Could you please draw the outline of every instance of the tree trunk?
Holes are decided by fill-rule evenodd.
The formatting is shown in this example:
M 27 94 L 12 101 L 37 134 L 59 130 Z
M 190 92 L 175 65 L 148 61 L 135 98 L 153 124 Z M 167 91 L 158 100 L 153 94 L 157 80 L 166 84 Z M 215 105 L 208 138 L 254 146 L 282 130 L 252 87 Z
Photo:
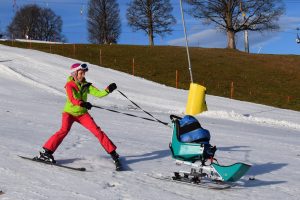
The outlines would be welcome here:
M 147 12 L 148 17 L 148 21 L 149 25 L 148 26 L 149 30 L 147 31 L 149 31 L 148 35 L 149 39 L 149 44 L 150 46 L 154 46 L 154 38 L 153 33 L 154 35 L 153 31 L 154 33 L 153 28 L 153 19 L 151 7 L 152 3 L 152 0 L 149 1 L 149 0 L 147 2 L 148 10 L 148 14 Z
M 235 38 L 235 32 L 231 30 L 227 30 L 227 48 L 232 49 L 236 49 Z
M 148 36 L 149 38 L 149 44 L 150 46 L 154 46 L 154 40 L 153 33 L 154 32 L 150 31 Z

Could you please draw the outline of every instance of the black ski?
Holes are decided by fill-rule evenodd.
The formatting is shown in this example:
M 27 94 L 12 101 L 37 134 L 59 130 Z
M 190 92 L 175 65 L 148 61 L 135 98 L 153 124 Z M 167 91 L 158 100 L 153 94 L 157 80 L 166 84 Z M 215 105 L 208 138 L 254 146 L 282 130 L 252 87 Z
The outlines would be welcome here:
M 208 180 L 203 180 L 200 182 L 195 183 L 193 182 L 189 179 L 175 179 L 171 176 L 165 176 L 150 174 L 146 174 L 150 177 L 161 180 L 166 181 L 177 183 L 184 184 L 191 186 L 204 188 L 208 189 L 219 190 L 223 190 L 232 188 L 235 185 L 229 184 L 231 183 L 219 182 L 215 182 Z
M 36 159 L 22 156 L 19 155 L 19 157 L 27 160 L 31 160 L 32 161 L 41 163 L 54 166 L 63 168 L 72 170 L 81 171 L 86 171 L 86 168 L 82 167 L 74 167 L 66 166 L 61 164 L 55 163 L 45 162 L 41 160 Z

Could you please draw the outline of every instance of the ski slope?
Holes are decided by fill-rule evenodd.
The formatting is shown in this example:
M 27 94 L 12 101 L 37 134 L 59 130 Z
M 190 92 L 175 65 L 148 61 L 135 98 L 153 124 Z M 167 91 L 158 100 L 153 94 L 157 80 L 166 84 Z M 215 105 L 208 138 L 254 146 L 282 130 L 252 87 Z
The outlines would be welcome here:
M 212 138 L 210 143 L 218 146 L 216 157 L 223 166 L 238 162 L 245 162 L 253 165 L 249 172 L 239 182 L 236 188 L 225 191 L 210 190 L 156 180 L 146 175 L 153 173 L 170 175 L 173 171 L 183 169 L 172 160 L 168 146 L 172 132 L 170 128 L 157 123 L 93 108 L 90 112 L 97 123 L 104 130 L 117 146 L 127 171 L 115 172 L 113 163 L 94 136 L 78 124 L 74 124 L 69 134 L 54 154 L 58 162 L 71 166 L 86 167 L 88 172 L 78 172 L 32 162 L 21 159 L 16 155 L 35 156 L 45 141 L 61 127 L 61 113 L 65 102 L 64 85 L 69 72 L 69 66 L 77 61 L 69 58 L 37 51 L 14 48 L 0 45 L 0 110 L 1 114 L 0 127 L 0 189 L 5 193 L 0 196 L 1 200 L 11 200 L 48 199 L 63 200 L 134 199 L 138 200 L 145 199 L 190 199 L 239 199 L 299 199 L 300 193 L 300 113 L 293 111 L 213 96 L 207 96 L 208 112 L 196 116 L 204 128 L 210 129 Z M 105 88 L 110 82 L 116 82 L 119 90 L 123 92 L 132 100 L 161 120 L 169 123 L 169 114 L 183 115 L 188 91 L 175 89 L 120 72 L 92 65 L 85 78 L 99 88 Z M 90 102 L 96 105 L 145 117 L 149 117 L 136 108 L 116 91 L 108 96 L 100 99 L 89 97 Z M 255 180 L 248 179 L 255 176 Z

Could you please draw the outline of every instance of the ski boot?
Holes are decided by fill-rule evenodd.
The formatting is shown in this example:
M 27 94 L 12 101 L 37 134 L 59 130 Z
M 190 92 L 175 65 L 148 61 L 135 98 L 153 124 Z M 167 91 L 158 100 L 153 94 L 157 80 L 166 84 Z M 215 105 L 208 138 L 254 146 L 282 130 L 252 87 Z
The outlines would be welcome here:
M 51 163 L 55 164 L 57 162 L 54 159 L 53 154 L 52 156 L 53 152 L 45 148 L 42 148 L 44 149 L 40 152 L 39 153 L 41 154 L 33 159 L 38 160 L 44 162 Z
M 113 160 L 116 167 L 116 171 L 120 171 L 122 168 L 121 163 L 119 159 L 119 154 L 115 151 L 111 152 L 110 154 Z

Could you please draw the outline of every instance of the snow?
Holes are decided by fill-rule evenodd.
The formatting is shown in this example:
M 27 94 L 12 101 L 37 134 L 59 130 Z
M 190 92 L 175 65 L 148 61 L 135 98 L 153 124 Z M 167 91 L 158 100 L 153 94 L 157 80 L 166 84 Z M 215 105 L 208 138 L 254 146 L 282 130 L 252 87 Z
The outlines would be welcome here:
M 38 40 L 24 39 L 15 39 L 15 41 L 20 42 L 36 43 L 40 43 L 55 44 L 64 44 L 61 42 L 56 42 L 46 41 Z
M 64 57 L 32 50 L 14 48 L 0 45 L 0 135 L 0 190 L 5 192 L 0 198 L 4 200 L 54 199 L 59 200 L 74 199 L 78 200 L 103 199 L 237 199 L 299 199 L 300 157 L 300 114 L 299 112 L 207 95 L 207 102 L 209 111 L 196 116 L 203 126 L 210 130 L 212 136 L 211 143 L 217 145 L 218 149 L 216 156 L 221 165 L 229 165 L 238 162 L 252 163 L 252 168 L 238 183 L 238 187 L 227 191 L 216 191 L 166 182 L 148 177 L 149 172 L 170 175 L 173 171 L 181 169 L 171 157 L 168 146 L 172 132 L 170 128 L 157 123 L 93 108 L 90 112 L 97 123 L 104 130 L 117 146 L 127 171 L 115 172 L 112 162 L 95 137 L 78 124 L 74 124 L 69 134 L 54 154 L 58 162 L 71 166 L 86 167 L 88 172 L 78 172 L 32 162 L 21 159 L 16 155 L 33 156 L 37 155 L 43 144 L 61 125 L 61 113 L 65 102 L 64 85 L 69 72 L 69 65 L 79 61 Z M 89 65 L 90 69 L 86 78 L 98 88 L 105 88 L 110 82 L 116 82 L 119 90 L 123 92 L 133 101 L 162 121 L 169 122 L 169 114 L 183 115 L 187 98 L 187 91 L 175 89 L 110 69 Z M 100 99 L 89 97 L 90 102 L 100 106 L 149 118 L 116 91 L 108 96 Z M 248 177 L 256 177 L 251 182 Z

